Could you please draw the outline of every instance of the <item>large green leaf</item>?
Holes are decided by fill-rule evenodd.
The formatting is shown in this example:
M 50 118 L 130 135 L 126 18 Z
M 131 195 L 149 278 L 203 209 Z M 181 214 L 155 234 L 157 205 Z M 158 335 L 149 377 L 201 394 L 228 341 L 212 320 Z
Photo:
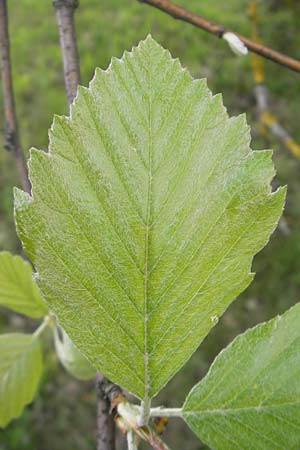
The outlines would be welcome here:
M 265 450 L 286 449 L 300 449 L 300 305 L 298 304 L 282 316 L 260 325 L 237 337 L 230 346 L 217 357 L 206 377 L 190 393 L 184 406 L 184 417 L 187 423 L 203 441 L 213 449 L 228 450 Z
M 72 340 L 98 370 L 142 399 L 154 396 L 192 354 L 230 303 L 251 281 L 250 267 L 253 255 L 265 245 L 281 214 L 285 193 L 284 188 L 271 195 L 269 183 L 274 174 L 270 151 L 253 152 L 249 147 L 250 134 L 243 115 L 229 120 L 220 95 L 212 96 L 204 80 L 193 80 L 187 71 L 150 37 L 119 60 L 113 59 L 108 71 L 97 70 L 89 89 L 81 88 L 71 110 L 71 118 L 56 117 L 51 130 L 49 153 L 31 150 L 30 171 L 32 196 L 17 190 L 15 197 L 16 216 L 19 235 L 29 256 L 37 267 L 40 287 L 49 305 Z
M 4 427 L 8 424 L 10 420 L 19 416 L 23 410 L 26 404 L 30 403 L 34 397 L 41 376 L 42 360 L 40 345 L 38 339 L 34 336 L 18 333 L 0 335 L 0 427 Z
M 37 318 L 47 314 L 48 308 L 41 298 L 36 284 L 33 278 L 33 273 L 31 265 L 19 256 L 14 256 L 8 252 L 0 252 L 0 305 L 2 305 L 30 317 Z
M 56 351 L 58 357 L 61 363 L 64 367 L 71 375 L 80 380 L 87 380 L 95 377 L 96 373 L 96 369 L 92 367 L 90 363 L 74 345 L 64 330 L 55 326 L 54 329 L 54 339 Z

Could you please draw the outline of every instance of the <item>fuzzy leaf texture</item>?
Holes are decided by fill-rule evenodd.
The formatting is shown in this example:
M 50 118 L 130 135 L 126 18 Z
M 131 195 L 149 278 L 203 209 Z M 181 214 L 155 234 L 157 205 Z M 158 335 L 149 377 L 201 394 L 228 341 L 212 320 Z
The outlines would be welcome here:
M 19 256 L 14 256 L 8 252 L 0 252 L 0 305 L 4 306 L 11 309 L 16 312 L 23 314 L 29 317 L 36 318 L 44 316 L 48 311 L 47 306 L 41 297 L 37 286 L 33 278 L 33 273 L 31 265 L 29 263 Z
M 149 37 L 130 53 L 126 52 L 121 60 L 113 59 L 108 71 L 97 69 L 89 88 L 79 88 L 78 96 L 71 108 L 71 118 L 56 116 L 50 133 L 49 153 L 32 149 L 29 168 L 32 185 L 32 196 L 17 190 L 15 196 L 16 217 L 19 235 L 26 251 L 38 270 L 38 284 L 49 306 L 57 315 L 60 323 L 75 344 L 98 370 L 140 398 L 150 398 L 157 394 L 193 353 L 230 303 L 253 279 L 250 269 L 253 255 L 265 245 L 281 214 L 285 195 L 285 188 L 270 194 L 270 181 L 274 174 L 270 151 L 252 152 L 249 146 L 250 134 L 244 116 L 229 119 L 220 95 L 212 96 L 204 80 L 196 80 L 153 39 Z
M 10 334 L 0 335 L 0 427 L 4 427 L 14 418 L 18 417 L 21 413 L 26 405 L 32 401 L 35 395 L 41 375 L 42 365 L 42 358 L 40 344 L 37 338 L 33 336 L 19 333 L 14 333 Z
M 217 357 L 207 375 L 190 393 L 184 406 L 184 418 L 193 431 L 213 450 L 252 450 L 299 449 L 300 445 L 300 333 L 300 305 L 297 304 L 282 316 L 260 325 L 239 336 Z
M 87 380 L 95 377 L 96 371 L 78 349 L 74 345 L 66 333 L 62 329 L 58 329 L 58 327 L 54 327 L 54 339 L 56 351 L 58 357 L 61 363 L 66 370 L 68 372 L 74 377 L 80 380 Z

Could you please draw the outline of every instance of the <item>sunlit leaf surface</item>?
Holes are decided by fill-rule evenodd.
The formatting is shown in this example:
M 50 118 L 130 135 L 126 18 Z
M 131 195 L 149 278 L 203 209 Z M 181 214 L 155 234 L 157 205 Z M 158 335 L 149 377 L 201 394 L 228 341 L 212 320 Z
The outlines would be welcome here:
M 4 427 L 14 418 L 18 417 L 23 410 L 26 404 L 30 403 L 33 399 L 40 379 L 42 366 L 42 359 L 39 341 L 36 337 L 29 335 L 18 333 L 0 335 L 0 427 Z

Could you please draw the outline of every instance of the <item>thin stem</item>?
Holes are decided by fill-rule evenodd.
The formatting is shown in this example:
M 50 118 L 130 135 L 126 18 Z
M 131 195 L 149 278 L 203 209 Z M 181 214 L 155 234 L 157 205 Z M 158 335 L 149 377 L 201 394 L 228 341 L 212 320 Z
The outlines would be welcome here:
M 97 404 L 97 450 L 115 450 L 115 424 L 110 414 L 110 402 L 105 394 L 101 384 L 104 378 L 100 372 L 96 372 L 96 382 Z
M 214 35 L 220 38 L 227 32 L 235 33 L 248 49 L 248 50 L 257 54 L 278 64 L 297 72 L 300 72 L 300 61 L 290 57 L 271 48 L 269 48 L 260 43 L 254 41 L 240 34 L 227 29 L 222 25 L 213 23 L 197 14 L 191 12 L 186 9 L 167 0 L 137 0 L 143 3 L 145 3 L 158 9 L 171 16 L 176 19 L 184 21 L 204 30 L 205 31 Z
M 171 450 L 169 446 L 164 442 L 152 427 L 148 426 L 135 430 L 138 435 L 144 440 L 155 450 Z
M 67 97 L 67 104 L 69 109 L 69 107 L 76 95 L 78 85 L 80 82 L 80 75 L 79 58 L 76 41 L 76 37 L 74 19 L 74 14 L 75 10 L 78 6 L 78 0 L 53 0 L 53 4 L 56 14 L 59 33 L 60 44 L 62 56 L 65 86 Z
M 10 51 L 8 23 L 8 18 L 6 0 L 0 0 L 0 38 L 1 60 L 1 73 L 2 81 L 3 101 L 5 124 L 5 148 L 9 151 L 11 151 L 15 159 L 19 174 L 22 189 L 27 192 L 30 192 L 31 186 L 28 178 L 26 162 L 24 156 L 20 143 L 15 105 L 12 76 L 11 72 Z
M 77 88 L 80 81 L 80 72 L 79 57 L 76 40 L 76 36 L 74 20 L 74 13 L 79 4 L 78 0 L 52 0 L 56 15 L 58 27 L 60 44 L 63 64 L 63 69 L 68 111 L 77 93 Z M 111 413 L 112 405 L 112 400 L 117 394 L 121 393 L 121 389 L 109 381 L 99 372 L 97 372 L 96 379 L 97 407 L 97 450 L 115 450 L 115 424 Z
M 177 417 L 181 418 L 182 416 L 182 408 L 167 408 L 159 407 L 157 408 L 151 408 L 150 413 L 150 417 Z
M 295 140 L 279 122 L 276 117 L 270 112 L 268 97 L 268 89 L 265 83 L 265 73 L 263 61 L 260 57 L 253 53 L 252 58 L 252 67 L 254 82 L 255 80 L 254 95 L 256 100 L 258 113 L 261 123 L 292 152 L 295 157 L 300 158 L 300 145 Z M 256 0 L 249 3 L 248 14 L 251 20 L 252 30 L 252 37 L 256 42 L 260 42 L 259 31 L 259 23 L 258 4 Z
M 131 427 L 141 426 L 140 423 L 140 419 L 142 412 L 142 407 L 131 403 L 127 401 L 123 401 L 118 404 L 117 410 L 120 416 L 122 416 Z M 150 408 L 149 413 L 149 417 L 173 417 L 182 418 L 182 408 L 171 408 L 157 407 L 155 408 Z
M 129 430 L 127 433 L 127 440 L 128 450 L 138 450 L 138 446 L 137 435 L 133 432 L 135 431 Z
M 151 403 L 151 399 L 148 398 L 141 402 L 141 404 L 140 415 L 138 419 L 138 424 L 141 426 L 147 425 L 149 421 L 150 415 Z
M 33 334 L 34 337 L 37 338 L 45 331 L 45 329 L 53 325 L 55 319 L 54 319 L 52 315 L 49 315 L 45 316 L 43 321 L 39 327 L 37 328 Z
M 117 424 L 122 431 L 126 430 L 128 435 L 129 431 L 133 431 L 142 439 L 150 444 L 153 449 L 158 450 L 170 450 L 166 443 L 162 440 L 156 431 L 154 426 L 152 424 L 143 426 L 139 426 L 139 421 L 141 414 L 141 407 L 137 405 L 132 404 L 125 400 L 118 403 L 117 408 L 118 415 L 117 416 Z M 149 416 L 151 411 L 156 411 L 160 408 L 152 408 L 154 409 L 149 411 Z M 164 411 L 162 407 L 160 411 Z M 156 417 L 156 413 L 154 416 Z

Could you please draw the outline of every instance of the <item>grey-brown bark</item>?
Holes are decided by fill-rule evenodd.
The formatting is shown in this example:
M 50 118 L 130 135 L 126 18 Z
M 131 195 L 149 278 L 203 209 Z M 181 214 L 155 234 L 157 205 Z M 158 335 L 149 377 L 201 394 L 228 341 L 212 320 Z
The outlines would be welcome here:
M 67 101 L 68 111 L 77 93 L 77 88 L 80 81 L 80 71 L 79 58 L 76 41 L 76 37 L 74 19 L 74 14 L 75 10 L 78 6 L 78 0 L 52 0 L 56 15 L 58 27 L 60 44 L 62 57 L 65 88 L 67 97 Z M 115 432 L 115 424 L 112 415 L 110 414 L 111 402 L 113 396 L 120 392 L 120 388 L 109 381 L 101 374 L 97 371 L 96 381 L 97 403 L 97 450 L 115 450 L 116 433 Z
M 108 380 L 99 372 L 97 372 L 96 377 L 97 406 L 97 450 L 115 450 L 116 446 L 116 432 L 115 423 L 111 414 L 114 404 L 118 397 L 122 395 L 122 390 L 116 385 Z
M 225 28 L 223 25 L 214 23 L 197 14 L 194 13 L 168 0 L 138 0 L 139 2 L 144 3 L 156 8 L 178 20 L 180 20 L 191 24 L 199 28 L 220 38 L 227 32 L 233 32 L 244 44 L 248 49 L 248 50 L 274 62 L 292 70 L 300 73 L 300 61 L 254 41 L 240 34 Z
M 22 188 L 25 191 L 30 192 L 31 186 L 28 178 L 26 162 L 24 156 L 20 143 L 17 119 L 15 107 L 13 86 L 11 70 L 10 55 L 10 49 L 8 25 L 8 20 L 6 0 L 0 0 L 0 36 L 1 58 L 2 92 L 3 90 L 3 104 L 5 123 L 5 148 L 9 151 L 11 151 L 16 161 Z
M 53 0 L 57 20 L 62 57 L 64 77 L 65 86 L 67 97 L 67 103 L 69 107 L 77 93 L 77 87 L 80 82 L 80 74 L 78 50 L 77 50 L 75 29 L 74 20 L 74 12 L 78 5 L 78 0 Z

